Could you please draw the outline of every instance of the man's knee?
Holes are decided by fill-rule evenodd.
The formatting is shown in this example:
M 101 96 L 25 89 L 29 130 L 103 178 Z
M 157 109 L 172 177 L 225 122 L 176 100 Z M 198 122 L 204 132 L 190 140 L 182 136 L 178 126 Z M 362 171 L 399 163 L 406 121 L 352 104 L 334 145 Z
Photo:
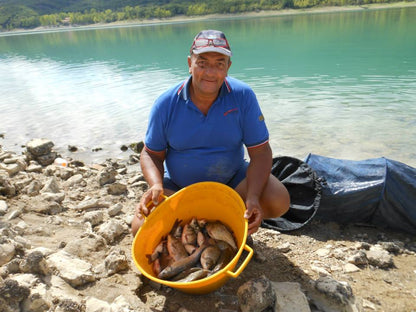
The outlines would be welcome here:
M 274 218 L 279 217 L 286 213 L 289 209 L 290 205 L 290 196 L 288 191 L 284 185 L 274 177 L 270 181 L 270 185 L 266 188 L 266 192 L 267 193 L 263 194 L 264 198 L 264 218 Z

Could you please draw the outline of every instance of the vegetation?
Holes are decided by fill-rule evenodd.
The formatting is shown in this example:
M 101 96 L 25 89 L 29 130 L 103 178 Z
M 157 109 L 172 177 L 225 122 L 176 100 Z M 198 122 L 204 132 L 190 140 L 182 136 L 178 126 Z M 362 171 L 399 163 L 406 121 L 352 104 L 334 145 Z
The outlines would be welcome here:
M 223 14 L 249 12 L 263 10 L 277 10 L 287 8 L 308 8 L 318 6 L 333 6 L 356 5 L 375 3 L 395 2 L 400 0 L 59 0 L 0 0 L 0 31 L 22 28 L 29 29 L 41 26 L 82 25 L 131 20 L 142 20 L 156 18 L 165 18 L 179 15 L 196 16 L 216 13 Z

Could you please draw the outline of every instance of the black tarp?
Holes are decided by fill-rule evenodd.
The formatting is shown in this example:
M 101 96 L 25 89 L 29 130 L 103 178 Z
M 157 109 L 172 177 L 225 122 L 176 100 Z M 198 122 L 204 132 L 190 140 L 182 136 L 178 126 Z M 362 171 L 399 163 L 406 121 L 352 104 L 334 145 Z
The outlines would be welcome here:
M 268 228 L 280 231 L 289 231 L 301 228 L 313 218 L 325 221 L 333 221 L 339 223 L 362 223 L 416 234 L 416 169 L 403 163 L 382 157 L 358 161 L 331 158 L 313 154 L 309 154 L 304 161 L 291 157 L 277 157 L 273 159 L 272 173 L 287 187 L 291 200 L 290 210 L 280 218 L 268 219 L 263 220 L 262 227 Z
M 262 227 L 268 228 L 280 231 L 288 231 L 298 229 L 308 223 L 315 215 L 319 206 L 321 195 L 320 196 L 321 185 L 317 176 L 313 170 L 304 162 L 292 157 L 285 156 L 273 158 L 273 164 L 271 173 L 279 179 L 287 188 L 290 195 L 291 202 L 289 211 L 280 218 L 266 219 L 262 221 Z
M 341 223 L 366 223 L 381 227 L 404 231 L 416 235 L 416 169 L 403 163 L 382 157 L 358 161 L 346 160 L 330 158 L 309 153 L 305 161 L 316 173 L 322 182 L 322 195 L 319 207 L 315 217 L 325 221 L 335 221 Z

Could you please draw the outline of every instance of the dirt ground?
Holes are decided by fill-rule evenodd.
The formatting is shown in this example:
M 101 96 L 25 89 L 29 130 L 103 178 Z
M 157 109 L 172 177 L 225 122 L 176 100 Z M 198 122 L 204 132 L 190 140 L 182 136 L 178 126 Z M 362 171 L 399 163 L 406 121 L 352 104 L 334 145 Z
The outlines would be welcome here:
M 246 282 L 263 275 L 273 282 L 299 282 L 306 296 L 314 281 L 318 279 L 323 270 L 338 281 L 345 281 L 350 285 L 362 311 L 410 312 L 416 310 L 416 237 L 406 234 L 368 226 L 350 224 L 322 223 L 316 219 L 297 231 L 283 233 L 263 228 L 253 235 L 254 247 L 256 254 L 238 278 L 230 278 L 224 286 L 212 293 L 198 296 L 186 294 L 170 288 L 153 283 L 140 274 L 134 265 L 131 256 L 132 236 L 128 230 L 111 245 L 92 252 L 82 250 L 83 246 L 78 246 L 79 257 L 95 266 L 100 265 L 111 247 L 120 246 L 129 259 L 129 272 L 121 272 L 83 286 L 78 289 L 81 297 L 91 296 L 111 302 L 118 295 L 130 291 L 139 298 L 152 311 L 204 311 L 237 312 L 239 308 L 237 289 Z M 22 193 L 10 198 L 0 197 L 8 204 L 8 213 L 0 217 L 0 223 L 16 226 L 22 221 L 26 224 L 22 236 L 33 248 L 46 247 L 56 251 L 85 235 L 85 224 L 82 211 L 67 208 L 88 198 L 98 198 L 113 203 L 121 203 L 123 208 L 116 218 L 131 221 L 135 205 L 142 192 L 129 185 L 135 196 L 108 195 L 104 188 L 93 182 L 98 171 L 81 171 L 88 183 L 65 190 L 66 198 L 62 205 L 66 208 L 57 215 L 47 215 L 37 212 L 37 206 L 43 203 L 37 199 L 42 195 L 30 196 Z M 387 242 L 395 246 L 390 253 L 394 263 L 393 267 L 385 269 L 368 264 L 358 265 L 359 270 L 355 272 L 345 272 L 346 259 L 363 246 L 372 246 Z M 31 177 L 44 183 L 49 177 L 42 173 L 31 173 Z M 127 180 L 137 174 L 132 170 L 122 178 Z M 16 218 L 9 218 L 14 211 L 23 211 Z M 15 177 L 9 181 L 13 184 L 21 178 Z M 311 303 L 312 311 L 318 311 Z M 63 185 L 65 180 L 59 180 Z M 246 256 L 244 251 L 242 259 Z
M 264 275 L 272 281 L 281 282 L 299 282 L 306 293 L 311 286 L 311 282 L 318 278 L 320 274 L 311 269 L 311 264 L 317 262 L 327 269 L 335 280 L 348 282 L 357 301 L 364 311 L 378 311 L 393 312 L 416 311 L 416 257 L 414 253 L 405 248 L 394 257 L 394 267 L 390 269 L 380 269 L 368 265 L 362 266 L 360 271 L 352 273 L 343 272 L 342 267 L 345 262 L 334 257 L 323 257 L 318 255 L 316 251 L 326 247 L 331 249 L 340 248 L 345 250 L 352 249 L 360 242 L 366 242 L 372 244 L 379 242 L 405 242 L 415 250 L 415 238 L 405 234 L 372 228 L 353 225 L 344 226 L 333 223 L 322 223 L 315 221 L 303 228 L 294 232 L 280 234 L 272 230 L 261 229 L 253 236 L 255 249 L 262 255 L 261 259 L 254 257 L 240 276 L 236 279 L 231 279 L 216 293 L 196 297 L 164 288 L 157 290 L 150 286 L 144 287 L 139 293 L 140 298 L 157 311 L 165 311 L 164 307 L 171 307 L 180 306 L 192 311 L 229 311 L 236 311 L 237 304 L 235 294 L 240 286 L 251 279 Z M 362 305 L 362 299 L 371 303 Z M 201 306 L 210 308 L 201 310 Z

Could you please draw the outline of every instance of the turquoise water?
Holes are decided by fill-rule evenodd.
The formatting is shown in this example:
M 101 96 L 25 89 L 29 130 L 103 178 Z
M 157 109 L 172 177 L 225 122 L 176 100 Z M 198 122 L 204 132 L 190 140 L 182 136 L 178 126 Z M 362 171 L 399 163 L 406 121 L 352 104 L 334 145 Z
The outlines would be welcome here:
M 384 156 L 416 166 L 416 7 L 410 8 L 270 17 L 221 19 L 171 24 L 149 25 L 0 36 L 0 133 L 5 135 L 0 140 L 3 149 L 21 151 L 21 145 L 36 137 L 46 137 L 53 141 L 57 150 L 67 155 L 90 162 L 99 161 L 112 157 L 128 157 L 120 149 L 120 145 L 143 140 L 150 107 L 157 96 L 168 87 L 187 76 L 187 55 L 193 36 L 201 29 L 213 28 L 223 30 L 227 35 L 234 53 L 229 74 L 250 84 L 257 94 L 269 128 L 274 154 L 303 158 L 310 152 L 336 158 L 361 159 Z M 75 155 L 67 151 L 67 145 L 75 145 L 80 149 Z M 99 147 L 104 149 L 96 153 L 90 150 Z

